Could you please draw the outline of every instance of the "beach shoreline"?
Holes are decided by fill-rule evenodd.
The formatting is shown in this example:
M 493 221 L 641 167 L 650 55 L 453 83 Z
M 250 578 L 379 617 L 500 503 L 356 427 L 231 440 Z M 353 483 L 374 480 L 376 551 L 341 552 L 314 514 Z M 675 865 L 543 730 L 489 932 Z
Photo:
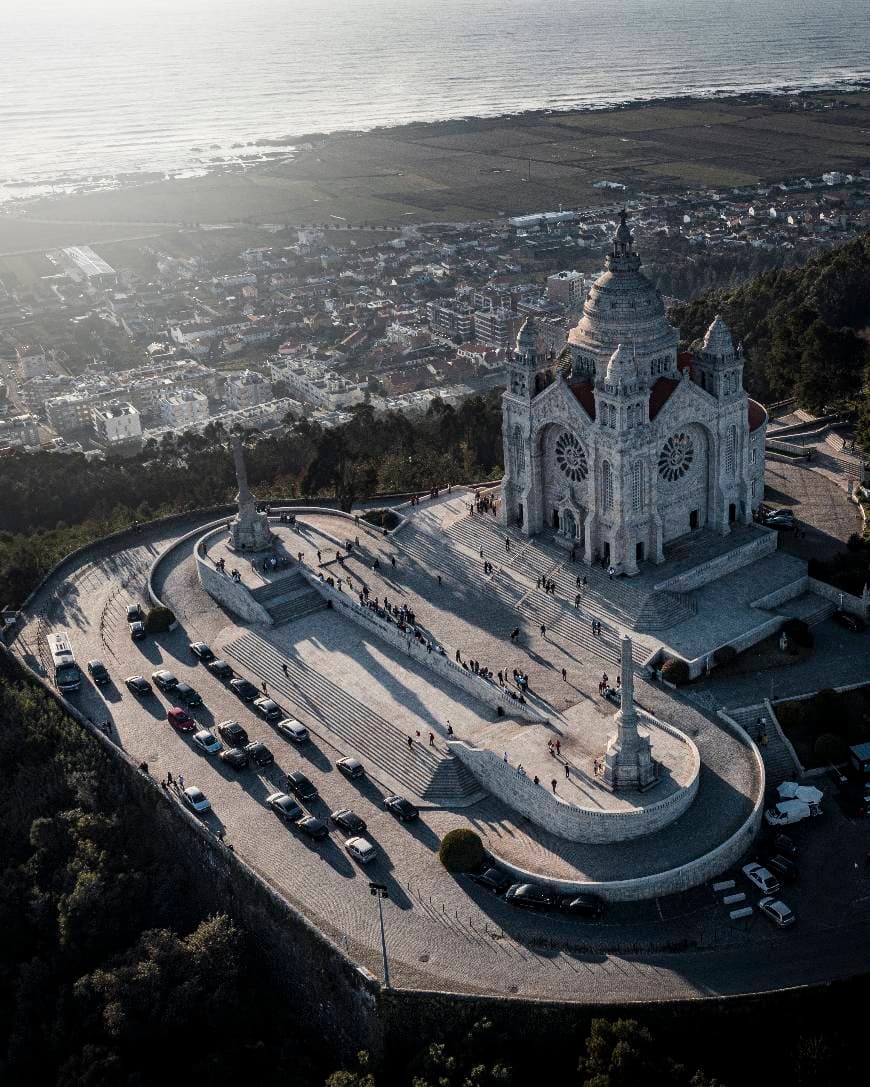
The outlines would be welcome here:
M 22 252 L 68 242 L 71 235 L 83 241 L 111 236 L 110 224 L 121 230 L 233 224 L 292 226 L 334 220 L 400 228 L 403 224 L 497 218 L 563 206 L 585 208 L 637 196 L 780 180 L 795 174 L 817 175 L 824 169 L 857 169 L 870 163 L 870 81 L 850 81 L 847 87 L 838 85 L 779 92 L 717 93 L 636 100 L 609 107 L 554 108 L 309 134 L 244 144 L 245 151 L 257 146 L 262 156 L 259 161 L 220 162 L 167 177 L 153 173 L 100 180 L 100 187 L 0 203 L 0 253 Z M 82 228 L 50 231 L 51 223 Z M 601 181 L 625 188 L 601 188 Z

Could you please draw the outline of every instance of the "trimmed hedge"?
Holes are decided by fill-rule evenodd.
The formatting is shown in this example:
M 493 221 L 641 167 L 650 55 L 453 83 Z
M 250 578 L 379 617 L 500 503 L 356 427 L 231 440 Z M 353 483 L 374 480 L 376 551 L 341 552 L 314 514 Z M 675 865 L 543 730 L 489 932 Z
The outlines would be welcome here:
M 690 678 L 690 673 L 688 664 L 680 659 L 670 658 L 666 660 L 661 669 L 661 674 L 663 679 L 677 686 L 687 683 Z
M 148 633 L 162 633 L 168 631 L 171 625 L 174 621 L 174 616 L 170 609 L 162 606 L 156 606 L 149 610 L 145 619 L 145 628 Z
M 447 833 L 442 840 L 439 850 L 439 858 L 441 862 L 450 872 L 463 872 L 472 871 L 482 864 L 485 858 L 485 852 L 481 838 L 477 833 L 468 828 L 457 828 Z
M 736 659 L 737 655 L 737 650 L 731 645 L 724 645 L 715 650 L 713 656 L 714 662 L 719 666 L 727 664 Z

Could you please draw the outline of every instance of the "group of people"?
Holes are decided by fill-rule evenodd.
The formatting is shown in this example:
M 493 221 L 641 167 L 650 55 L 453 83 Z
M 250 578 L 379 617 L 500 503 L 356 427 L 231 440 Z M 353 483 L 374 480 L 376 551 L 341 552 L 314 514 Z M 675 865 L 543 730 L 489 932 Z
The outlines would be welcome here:
M 490 494 L 484 494 L 475 490 L 472 503 L 467 506 L 470 514 L 478 513 L 481 514 L 489 512 L 495 515 L 497 509 L 497 505 L 494 497 Z
M 547 594 L 555 596 L 557 586 L 555 580 L 549 579 L 542 577 L 538 577 L 536 584 L 536 587 L 543 590 Z
M 439 496 L 441 488 L 437 487 L 434 487 L 429 490 L 427 495 L 419 494 L 415 494 L 410 497 L 410 506 L 418 506 L 422 500 L 426 497 L 433 499 Z M 447 484 L 446 491 L 448 494 L 452 492 L 452 484 Z
M 296 523 L 296 519 L 295 515 L 282 512 L 279 517 L 279 522 L 283 524 L 288 524 L 294 527 Z
M 483 569 L 484 575 L 488 575 L 494 573 L 494 567 L 492 563 L 487 560 L 484 563 Z M 482 557 L 482 550 L 481 555 Z
M 261 567 L 263 573 L 280 568 L 286 568 L 289 564 L 290 560 L 284 556 L 271 555 L 266 557 L 262 560 Z M 256 568 L 256 563 L 252 561 L 252 565 Z
M 598 685 L 598 692 L 600 696 L 607 697 L 620 691 L 621 689 L 621 676 L 617 674 L 615 687 L 611 687 L 608 675 L 604 673 Z

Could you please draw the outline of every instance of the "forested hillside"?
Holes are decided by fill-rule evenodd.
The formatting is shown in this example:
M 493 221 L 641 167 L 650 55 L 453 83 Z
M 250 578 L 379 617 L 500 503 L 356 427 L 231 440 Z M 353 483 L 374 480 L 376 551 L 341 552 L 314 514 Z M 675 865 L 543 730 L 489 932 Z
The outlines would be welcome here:
M 863 417 L 864 432 L 870 431 L 870 418 L 867 414 L 867 387 L 870 362 L 870 232 L 796 269 L 769 271 L 733 289 L 711 291 L 695 301 L 672 309 L 671 316 L 688 342 L 702 335 L 716 313 L 721 314 L 746 352 L 746 383 L 751 394 L 766 402 L 796 396 L 802 406 L 818 412 L 831 403 L 848 400 Z

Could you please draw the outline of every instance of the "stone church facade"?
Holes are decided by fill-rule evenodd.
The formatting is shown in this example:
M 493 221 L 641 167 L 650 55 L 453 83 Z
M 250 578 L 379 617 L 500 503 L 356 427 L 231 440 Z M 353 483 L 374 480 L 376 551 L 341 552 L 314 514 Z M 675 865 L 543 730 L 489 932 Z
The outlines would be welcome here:
M 568 336 L 568 355 L 555 362 L 542 354 L 534 318 L 528 318 L 519 334 L 503 400 L 504 472 L 500 518 L 531 536 L 548 531 L 587 562 L 603 560 L 628 576 L 638 573 L 640 562 L 664 562 L 664 544 L 703 527 L 726 535 L 734 522 L 749 523 L 763 496 L 766 413 L 743 389 L 743 357 L 719 316 L 690 352 L 678 353 L 678 332 L 667 320 L 661 295 L 644 274 L 623 212 L 603 274 L 591 287 L 581 319 Z

